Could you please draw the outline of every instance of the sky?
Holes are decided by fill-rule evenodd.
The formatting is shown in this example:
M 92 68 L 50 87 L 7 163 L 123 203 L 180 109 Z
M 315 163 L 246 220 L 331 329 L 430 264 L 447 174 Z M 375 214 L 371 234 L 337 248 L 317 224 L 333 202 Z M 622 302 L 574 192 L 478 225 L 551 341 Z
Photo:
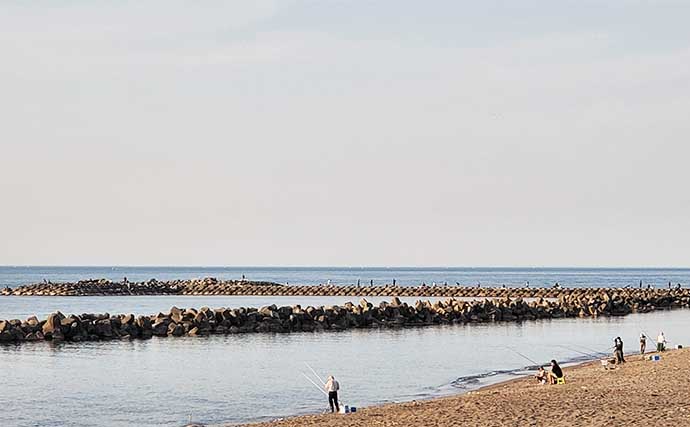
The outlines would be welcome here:
M 490 266 L 690 266 L 690 8 L 690 2 L 635 0 L 454 1 L 256 0 L 248 1 L 116 0 L 2 0 L 0 10 L 0 265 L 175 265 Z

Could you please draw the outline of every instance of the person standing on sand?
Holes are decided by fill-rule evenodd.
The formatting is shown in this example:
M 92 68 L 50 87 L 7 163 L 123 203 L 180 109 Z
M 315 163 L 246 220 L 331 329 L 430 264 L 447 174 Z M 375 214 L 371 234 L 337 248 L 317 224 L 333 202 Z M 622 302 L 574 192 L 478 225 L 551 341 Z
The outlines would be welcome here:
M 614 349 L 615 349 L 614 353 L 617 365 L 618 364 L 626 363 L 625 362 L 623 350 L 623 343 L 621 338 L 620 337 L 616 337 L 614 341 Z
M 662 352 L 665 351 L 666 340 L 665 336 L 663 332 L 660 332 L 660 333 L 657 338 L 657 350 L 658 352 Z
M 328 395 L 329 405 L 332 413 L 335 412 L 339 412 L 338 394 L 339 388 L 339 384 L 331 374 L 328 379 L 324 387 Z
M 644 333 L 641 333 L 640 338 L 640 354 L 644 355 L 645 354 L 646 346 L 646 342 L 647 338 Z

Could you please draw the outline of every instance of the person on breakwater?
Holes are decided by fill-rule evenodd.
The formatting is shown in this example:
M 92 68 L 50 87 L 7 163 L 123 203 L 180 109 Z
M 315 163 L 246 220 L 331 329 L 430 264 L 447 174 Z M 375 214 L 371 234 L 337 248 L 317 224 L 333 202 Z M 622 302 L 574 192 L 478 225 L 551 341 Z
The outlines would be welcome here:
M 624 355 L 623 350 L 623 342 L 621 338 L 620 337 L 616 337 L 614 341 L 614 355 L 616 360 L 616 364 L 620 364 L 625 363 Z
M 328 379 L 324 387 L 328 395 L 329 405 L 332 413 L 335 412 L 339 412 L 338 394 L 339 388 L 339 384 L 331 374 Z
M 661 352 L 665 351 L 666 339 L 664 334 L 663 331 L 658 335 L 657 340 L 657 352 Z
M 557 383 L 558 379 L 563 378 L 563 372 L 556 360 L 551 360 L 551 371 L 549 374 L 549 383 L 553 385 Z
M 641 333 L 640 338 L 640 354 L 644 355 L 646 350 L 646 342 L 647 338 L 644 333 Z

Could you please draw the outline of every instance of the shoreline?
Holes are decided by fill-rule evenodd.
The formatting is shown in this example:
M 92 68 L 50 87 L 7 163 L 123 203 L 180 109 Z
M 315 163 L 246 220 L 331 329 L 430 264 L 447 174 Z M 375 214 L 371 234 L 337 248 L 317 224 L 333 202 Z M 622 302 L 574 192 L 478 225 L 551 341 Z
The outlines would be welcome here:
M 496 380 L 488 380 L 485 384 L 474 387 L 470 386 L 464 389 L 458 388 L 453 392 L 434 396 L 430 396 L 416 399 L 382 403 L 376 403 L 369 406 L 357 407 L 357 411 L 360 412 L 371 409 L 410 404 L 419 404 L 439 400 L 456 398 L 474 393 L 488 391 L 532 378 L 535 371 L 529 371 L 529 373 L 511 375 L 511 372 L 521 372 L 527 370 L 523 368 L 518 370 L 510 371 L 505 371 L 495 376 Z M 325 412 L 320 413 L 301 413 L 292 415 L 288 415 L 269 420 L 257 421 L 252 421 L 236 424 L 212 424 L 207 427 L 269 427 L 277 423 L 313 416 L 328 416 L 332 414 Z M 570 361 L 559 363 L 565 372 L 592 364 L 597 364 L 600 359 L 575 361 L 575 358 Z M 628 356 L 635 356 L 636 354 L 625 355 Z M 547 367 L 548 363 L 541 366 Z M 190 426 L 197 426 L 197 423 Z
M 690 348 L 653 353 L 646 354 L 661 354 L 661 361 L 655 362 L 643 359 L 639 354 L 626 355 L 627 362 L 614 370 L 605 370 L 597 359 L 563 367 L 566 379 L 566 385 L 540 385 L 529 375 L 498 382 L 449 396 L 398 403 L 391 403 L 363 408 L 352 414 L 319 414 L 301 415 L 272 421 L 243 424 L 223 424 L 222 427 L 294 427 L 327 425 L 337 427 L 400 426 L 433 427 L 461 425 L 498 427 L 532 425 L 536 426 L 609 425 L 627 426 L 655 423 L 663 425 L 690 425 Z

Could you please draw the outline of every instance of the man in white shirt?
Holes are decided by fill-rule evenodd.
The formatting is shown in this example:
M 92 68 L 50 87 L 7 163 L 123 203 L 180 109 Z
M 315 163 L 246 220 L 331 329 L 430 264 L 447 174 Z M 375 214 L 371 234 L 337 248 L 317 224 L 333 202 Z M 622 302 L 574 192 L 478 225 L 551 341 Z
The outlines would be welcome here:
M 660 352 L 664 351 L 665 349 L 666 339 L 663 332 L 660 332 L 657 339 L 657 351 Z
M 339 384 L 333 376 L 329 376 L 327 381 L 324 386 L 325 390 L 328 394 L 329 403 L 331 412 L 339 412 L 338 396 Z

